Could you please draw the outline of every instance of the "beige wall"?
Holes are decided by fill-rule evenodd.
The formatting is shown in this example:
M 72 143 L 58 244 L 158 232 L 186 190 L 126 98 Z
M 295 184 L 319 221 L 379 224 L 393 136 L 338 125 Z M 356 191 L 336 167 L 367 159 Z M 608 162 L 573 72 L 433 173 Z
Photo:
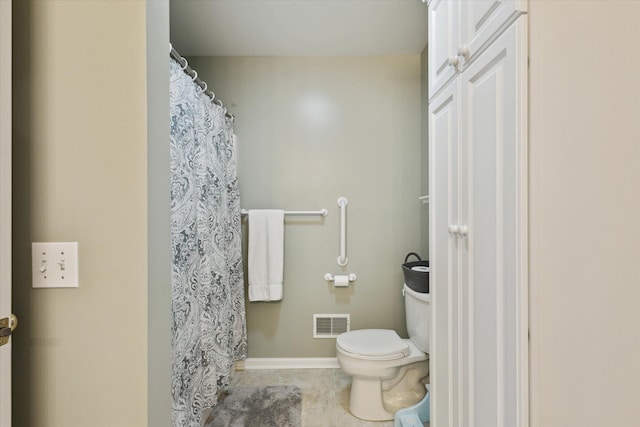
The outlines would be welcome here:
M 14 1 L 14 244 L 14 311 L 21 319 L 19 332 L 14 336 L 14 426 L 76 427 L 93 425 L 137 427 L 147 424 L 147 228 L 145 1 Z M 31 289 L 30 248 L 31 241 L 79 241 L 80 254 L 80 287 L 76 289 Z
M 530 243 L 532 427 L 633 427 L 639 425 L 640 379 L 640 244 L 640 119 L 640 59 L 638 45 L 640 38 L 640 2 L 621 1 L 531 1 L 530 9 Z
M 405 57 L 297 58 L 272 57 L 188 58 L 190 62 L 236 116 L 242 203 L 244 208 L 278 208 L 296 210 L 327 208 L 330 214 L 323 220 L 316 218 L 287 218 L 285 229 L 285 284 L 283 302 L 248 304 L 249 357 L 335 357 L 335 339 L 312 339 L 312 313 L 351 313 L 352 329 L 368 327 L 393 328 L 405 335 L 401 264 L 407 252 L 420 250 L 420 207 L 417 199 L 420 189 L 420 56 Z M 339 247 L 339 212 L 336 201 L 339 196 L 348 197 L 348 267 L 342 271 L 336 264 Z M 348 289 L 334 289 L 324 281 L 324 273 L 340 273 L 357 273 L 358 281 Z

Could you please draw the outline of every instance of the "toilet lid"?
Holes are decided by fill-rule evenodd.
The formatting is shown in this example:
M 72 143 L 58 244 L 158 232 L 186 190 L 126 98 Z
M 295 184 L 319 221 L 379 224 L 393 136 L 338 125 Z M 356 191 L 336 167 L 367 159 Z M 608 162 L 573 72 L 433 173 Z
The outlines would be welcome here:
M 410 352 L 409 345 L 397 335 L 396 331 L 383 329 L 366 329 L 362 330 L 357 330 L 341 334 L 337 338 L 337 346 L 345 352 L 350 353 L 353 357 L 367 359 L 392 360 L 409 356 Z

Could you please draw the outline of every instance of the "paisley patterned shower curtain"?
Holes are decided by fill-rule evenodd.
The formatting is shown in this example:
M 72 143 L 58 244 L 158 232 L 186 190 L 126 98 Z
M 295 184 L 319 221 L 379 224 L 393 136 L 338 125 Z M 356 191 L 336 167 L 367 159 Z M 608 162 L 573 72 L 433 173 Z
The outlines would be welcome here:
M 233 133 L 233 121 L 225 116 L 224 108 L 213 103 L 182 69 L 178 63 L 170 59 L 171 173 L 172 293 L 173 320 L 172 325 L 173 362 L 172 371 L 172 427 L 200 427 L 203 414 L 216 403 L 218 390 L 227 385 L 230 372 L 235 361 L 246 357 L 246 330 L 243 270 L 241 243 L 241 214 Z

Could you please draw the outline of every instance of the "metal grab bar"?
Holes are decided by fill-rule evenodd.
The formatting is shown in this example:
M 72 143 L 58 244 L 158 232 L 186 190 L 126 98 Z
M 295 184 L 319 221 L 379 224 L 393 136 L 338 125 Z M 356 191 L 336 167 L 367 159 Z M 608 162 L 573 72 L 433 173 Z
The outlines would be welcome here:
M 339 197 L 336 204 L 340 207 L 341 211 L 340 237 L 340 254 L 337 260 L 337 264 L 341 267 L 347 266 L 348 260 L 346 253 L 346 208 L 348 204 L 348 200 L 344 197 Z

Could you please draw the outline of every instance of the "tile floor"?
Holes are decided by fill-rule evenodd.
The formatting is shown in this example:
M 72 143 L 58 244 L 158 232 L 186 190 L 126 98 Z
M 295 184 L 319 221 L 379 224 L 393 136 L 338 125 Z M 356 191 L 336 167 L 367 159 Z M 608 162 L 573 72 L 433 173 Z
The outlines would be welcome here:
M 360 420 L 352 415 L 348 409 L 348 404 L 351 380 L 338 369 L 286 369 L 282 370 L 240 370 L 233 373 L 230 385 L 296 385 L 302 390 L 302 427 L 393 427 L 393 421 L 377 422 Z M 425 427 L 428 427 L 429 423 L 425 423 Z

